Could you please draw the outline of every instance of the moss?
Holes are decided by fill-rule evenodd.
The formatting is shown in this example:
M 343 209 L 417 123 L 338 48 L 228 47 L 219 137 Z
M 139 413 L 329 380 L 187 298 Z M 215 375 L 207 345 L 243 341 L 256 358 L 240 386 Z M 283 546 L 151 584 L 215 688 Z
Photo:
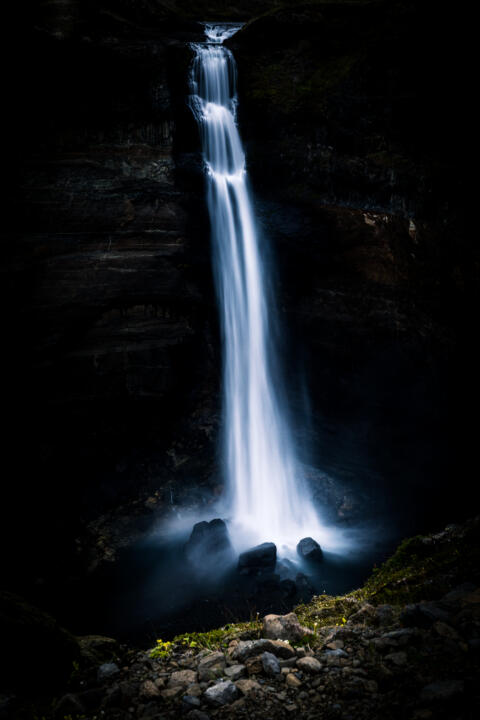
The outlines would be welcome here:
M 220 628 L 204 632 L 185 633 L 174 638 L 173 643 L 184 647 L 203 649 L 217 650 L 227 647 L 230 642 L 235 639 L 250 639 L 260 637 L 261 624 L 258 620 L 253 621 L 228 624 Z
M 439 536 L 418 536 L 404 540 L 399 546 L 393 556 L 380 567 L 373 570 L 372 574 L 363 587 L 343 596 L 336 597 L 325 595 L 314 597 L 310 603 L 298 606 L 295 610 L 301 622 L 312 629 L 344 624 L 348 617 L 357 611 L 361 603 L 366 601 L 374 605 L 386 603 L 398 605 L 436 598 L 444 594 L 456 585 L 467 580 L 478 582 L 480 571 L 480 548 L 476 539 L 467 534 L 460 537 L 446 533 Z
M 480 582 L 480 520 L 475 520 L 466 525 L 466 532 L 446 531 L 436 536 L 418 536 L 402 541 L 396 551 L 382 566 L 373 570 L 372 574 L 363 587 L 341 596 L 320 595 L 315 597 L 308 603 L 297 606 L 294 610 L 302 624 L 318 633 L 317 641 L 323 638 L 322 628 L 345 625 L 349 617 L 356 612 L 365 601 L 374 605 L 388 603 L 397 607 L 412 602 L 440 597 L 457 585 L 465 581 Z M 237 639 L 253 639 L 261 637 L 262 623 L 258 620 L 225 625 L 221 628 L 199 633 L 187 633 L 176 636 L 171 644 L 172 651 L 179 650 L 183 651 L 186 647 L 196 649 L 225 650 L 231 641 Z M 317 639 L 307 634 L 298 644 L 315 645 Z

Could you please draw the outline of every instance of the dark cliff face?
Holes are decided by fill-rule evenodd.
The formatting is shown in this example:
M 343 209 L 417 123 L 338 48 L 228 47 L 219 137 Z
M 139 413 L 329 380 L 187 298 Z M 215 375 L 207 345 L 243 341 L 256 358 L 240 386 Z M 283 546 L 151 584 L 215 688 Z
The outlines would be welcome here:
M 221 362 L 198 140 L 185 100 L 190 56 L 186 43 L 201 37 L 197 19 L 246 19 L 265 13 L 230 41 L 239 65 L 241 123 L 262 226 L 273 243 L 279 266 L 279 300 L 289 332 L 287 368 L 298 373 L 296 356 L 303 354 L 312 420 L 308 440 L 325 466 L 338 467 L 340 456 L 350 476 L 373 457 L 381 482 L 423 484 L 430 493 L 437 472 L 448 474 L 449 448 L 468 446 L 469 436 L 461 423 L 441 454 L 436 451 L 448 432 L 448 411 L 460 416 L 464 394 L 475 397 L 475 358 L 471 356 L 468 333 L 476 300 L 476 260 L 462 220 L 463 191 L 458 163 L 458 129 L 452 111 L 461 102 L 442 46 L 447 20 L 436 14 L 433 33 L 427 4 L 374 2 L 289 4 L 266 2 L 148 2 L 71 0 L 63 3 L 38 3 L 25 23 L 26 69 L 13 86 L 10 138 L 3 264 L 6 351 L 3 356 L 4 406 L 8 424 L 5 462 L 10 464 L 3 528 L 26 546 L 22 561 L 12 558 L 13 571 L 41 576 L 47 564 L 73 558 L 74 537 L 99 513 L 125 504 L 140 516 L 174 502 L 191 502 L 193 490 L 215 492 Z M 301 382 L 293 384 L 292 403 L 297 410 L 303 399 Z M 440 99 L 444 82 L 449 87 L 450 105 Z
M 80 525 L 106 508 L 162 488 L 176 476 L 178 491 L 164 490 L 167 503 L 184 492 L 179 476 L 199 485 L 210 476 L 215 453 L 213 433 L 217 415 L 219 374 L 208 234 L 199 173 L 178 179 L 175 158 L 180 152 L 189 157 L 190 128 L 178 134 L 190 118 L 185 103 L 190 56 L 185 42 L 198 36 L 198 27 L 180 22 L 168 30 L 144 15 L 133 20 L 96 8 L 95 14 L 89 4 L 71 3 L 60 16 L 44 13 L 28 31 L 28 63 L 15 88 L 11 172 L 6 172 L 13 195 L 7 208 L 2 287 L 9 310 L 5 323 L 9 351 L 3 355 L 4 405 L 8 423 L 6 450 L 11 466 L 4 514 L 25 529 L 15 533 L 28 558 L 41 567 L 47 559 L 62 555 L 62 538 L 72 541 Z M 191 448 L 195 448 L 195 461 L 189 466 Z
M 311 405 L 311 446 L 317 449 L 319 463 L 339 462 L 339 457 L 356 473 L 356 464 L 370 463 L 387 481 L 389 493 L 415 494 L 423 511 L 432 503 L 432 490 L 452 501 L 448 478 L 468 475 L 471 435 L 467 423 L 460 421 L 466 396 L 478 397 L 477 375 L 471 362 L 471 332 L 478 296 L 478 252 L 467 224 L 465 159 L 468 142 L 464 123 L 468 98 L 463 53 L 457 48 L 464 22 L 442 7 L 430 3 L 388 2 L 327 3 L 318 2 L 273 10 L 250 22 L 228 42 L 238 60 L 240 92 L 240 116 L 259 210 L 267 234 L 274 240 L 282 284 L 281 301 L 296 353 L 303 347 Z M 423 491 L 430 499 L 419 500 Z

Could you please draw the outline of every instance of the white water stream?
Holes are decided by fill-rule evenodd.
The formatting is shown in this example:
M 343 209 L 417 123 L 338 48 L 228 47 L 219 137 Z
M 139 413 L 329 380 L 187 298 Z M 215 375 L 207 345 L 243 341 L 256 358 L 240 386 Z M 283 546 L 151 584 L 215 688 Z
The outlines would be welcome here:
M 310 535 L 322 543 L 325 539 L 325 530 L 321 525 L 300 471 L 285 410 L 278 389 L 282 380 L 273 370 L 276 352 L 271 325 L 274 312 L 268 269 L 265 265 L 248 187 L 245 156 L 236 121 L 236 65 L 232 53 L 221 43 L 239 29 L 234 25 L 206 25 L 207 42 L 193 45 L 195 55 L 191 79 L 191 106 L 199 126 L 207 178 L 207 200 L 211 226 L 214 266 L 222 325 L 224 352 L 224 448 L 227 479 L 227 510 L 233 522 L 233 537 L 242 538 L 238 544 L 272 541 L 279 547 L 293 548 L 301 538 Z

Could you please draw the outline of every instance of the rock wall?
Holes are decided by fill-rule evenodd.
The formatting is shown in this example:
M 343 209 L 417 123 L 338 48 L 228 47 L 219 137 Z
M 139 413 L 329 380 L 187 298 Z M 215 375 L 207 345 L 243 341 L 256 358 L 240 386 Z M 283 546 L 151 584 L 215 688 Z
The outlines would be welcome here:
M 465 140 L 459 128 L 464 98 L 460 56 L 445 55 L 446 33 L 454 21 L 425 2 L 286 3 L 268 2 L 155 2 L 65 0 L 60 3 L 40 2 L 22 22 L 22 73 L 12 75 L 7 117 L 2 274 L 5 348 L 2 365 L 7 481 L 2 530 L 19 545 L 8 564 L 14 576 L 42 577 L 47 563 L 71 565 L 75 537 L 98 513 L 135 501 L 140 514 L 218 492 L 215 456 L 218 429 L 220 353 L 197 134 L 185 102 L 189 58 L 186 42 L 200 38 L 197 19 L 252 19 L 231 42 L 239 66 L 241 123 L 261 221 L 279 264 L 279 302 L 285 322 L 285 353 L 294 411 L 305 411 L 305 395 L 310 397 L 311 426 L 299 426 L 299 440 L 316 450 L 315 462 L 353 479 L 360 476 L 396 496 L 396 487 L 424 488 L 427 494 L 454 476 L 467 477 L 473 435 L 463 418 L 465 397 L 478 397 L 477 360 L 469 343 L 478 290 L 478 259 L 463 219 L 464 187 L 460 165 Z M 297 363 L 302 355 L 306 384 Z M 465 504 L 460 491 L 453 504 Z

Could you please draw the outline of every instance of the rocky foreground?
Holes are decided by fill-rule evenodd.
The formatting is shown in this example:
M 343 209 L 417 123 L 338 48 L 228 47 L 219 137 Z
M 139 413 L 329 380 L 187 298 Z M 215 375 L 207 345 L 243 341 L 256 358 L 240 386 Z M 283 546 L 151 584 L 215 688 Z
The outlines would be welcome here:
M 158 640 L 155 648 L 145 652 L 118 646 L 114 639 L 92 636 L 77 638 L 78 656 L 72 663 L 67 682 L 55 698 L 24 698 L 29 692 L 27 675 L 14 693 L 1 696 L 0 717 L 128 720 L 167 720 L 183 716 L 192 720 L 229 717 L 272 718 L 406 718 L 417 720 L 433 718 L 460 719 L 477 717 L 480 706 L 479 672 L 480 664 L 480 516 L 462 526 L 450 525 L 441 533 L 404 540 L 392 558 L 375 571 L 363 588 L 341 597 L 318 596 L 286 616 L 269 616 L 246 623 L 233 624 L 205 633 L 184 634 L 171 641 Z M 42 647 L 37 645 L 31 659 L 42 665 Z M 24 660 L 29 654 L 28 648 L 23 648 Z

